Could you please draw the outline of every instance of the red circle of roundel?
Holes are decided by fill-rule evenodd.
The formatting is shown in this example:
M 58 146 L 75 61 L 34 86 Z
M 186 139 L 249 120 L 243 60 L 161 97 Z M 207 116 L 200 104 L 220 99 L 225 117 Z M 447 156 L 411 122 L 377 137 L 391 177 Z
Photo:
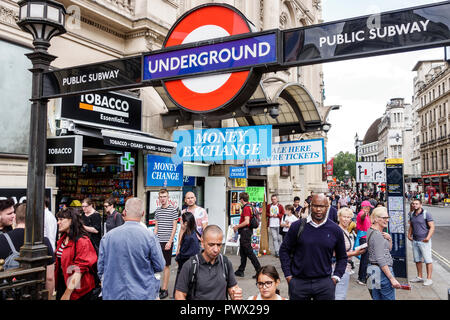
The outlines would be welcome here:
M 230 7 L 222 5 L 207 5 L 195 9 L 182 18 L 177 22 L 169 33 L 164 44 L 165 47 L 180 45 L 183 41 L 191 32 L 200 27 L 208 25 L 213 25 L 218 26 L 224 29 L 231 35 L 235 35 L 250 32 L 251 30 L 244 17 Z M 213 91 L 206 93 L 200 93 L 192 91 L 183 84 L 182 80 L 165 81 L 164 84 L 167 92 L 177 104 L 186 109 L 196 112 L 206 112 L 215 110 L 235 97 L 236 95 L 244 85 L 249 75 L 250 71 L 240 71 L 238 72 L 233 72 L 227 81 L 219 88 Z

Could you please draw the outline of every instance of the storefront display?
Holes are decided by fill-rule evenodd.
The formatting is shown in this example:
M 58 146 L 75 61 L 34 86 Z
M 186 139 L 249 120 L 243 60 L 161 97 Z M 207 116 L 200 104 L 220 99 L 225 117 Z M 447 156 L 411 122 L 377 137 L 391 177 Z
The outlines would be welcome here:
M 60 168 L 59 181 L 58 185 L 60 192 L 60 199 L 64 197 L 68 197 L 72 200 L 76 199 L 80 201 L 88 197 L 93 200 L 96 210 L 100 211 L 103 207 L 103 201 L 110 197 L 114 197 L 116 204 L 116 210 L 122 212 L 124 208 L 126 200 L 134 195 L 134 171 L 124 171 L 123 166 L 119 164 L 120 162 L 119 156 L 112 155 L 108 155 L 108 158 L 97 157 L 93 158 L 85 157 L 84 162 L 82 166 L 69 166 Z

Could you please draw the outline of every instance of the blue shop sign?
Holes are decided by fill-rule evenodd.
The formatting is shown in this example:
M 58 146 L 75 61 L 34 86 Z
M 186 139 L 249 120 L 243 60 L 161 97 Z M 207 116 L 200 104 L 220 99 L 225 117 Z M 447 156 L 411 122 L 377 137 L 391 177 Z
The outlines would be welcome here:
M 229 170 L 229 178 L 247 178 L 247 168 L 245 167 L 230 167 Z
M 260 159 L 270 158 L 272 150 L 272 125 L 265 125 L 263 126 L 235 127 L 227 128 L 198 129 L 190 130 L 175 130 L 173 136 L 173 141 L 177 143 L 177 148 L 176 153 L 172 158 L 174 162 L 191 161 L 212 161 Z
M 195 186 L 196 184 L 196 177 L 192 176 L 184 176 L 183 179 L 183 185 L 186 186 Z
M 176 187 L 183 186 L 183 163 L 174 163 L 170 157 L 166 157 L 154 155 L 147 155 L 147 173 L 146 186 L 167 187 Z

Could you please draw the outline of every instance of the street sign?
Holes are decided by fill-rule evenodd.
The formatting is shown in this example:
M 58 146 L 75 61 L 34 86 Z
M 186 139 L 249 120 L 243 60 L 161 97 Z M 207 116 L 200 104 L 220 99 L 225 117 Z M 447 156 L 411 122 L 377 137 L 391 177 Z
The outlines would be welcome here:
M 245 104 L 258 86 L 263 73 L 282 70 L 291 67 L 430 48 L 450 46 L 450 3 L 443 2 L 389 12 L 287 30 L 267 30 L 253 33 L 247 18 L 237 9 L 229 5 L 216 3 L 201 5 L 185 13 L 177 20 L 168 33 L 161 50 L 139 56 L 45 72 L 42 98 L 54 98 L 78 93 L 135 88 L 145 86 L 162 86 L 173 103 L 178 107 L 192 113 L 206 113 L 223 109 L 232 110 Z M 146 82 L 140 81 L 145 76 Z
M 128 87 L 138 87 L 141 83 L 141 55 L 133 57 L 79 66 L 51 71 L 43 73 L 43 92 L 42 96 L 46 98 L 55 97 L 59 97 L 79 93 L 94 92 L 100 90 L 104 90 L 124 89 Z
M 356 183 L 382 183 L 386 182 L 385 166 L 385 162 L 356 162 Z
M 283 35 L 283 62 L 285 66 L 309 65 L 323 62 L 349 59 L 435 47 L 448 45 L 450 41 L 450 4 L 446 2 L 428 5 L 344 20 L 282 31 Z
M 82 166 L 82 160 L 83 136 L 77 135 L 73 136 L 69 136 L 51 137 L 47 138 L 47 149 L 46 162 L 47 166 Z

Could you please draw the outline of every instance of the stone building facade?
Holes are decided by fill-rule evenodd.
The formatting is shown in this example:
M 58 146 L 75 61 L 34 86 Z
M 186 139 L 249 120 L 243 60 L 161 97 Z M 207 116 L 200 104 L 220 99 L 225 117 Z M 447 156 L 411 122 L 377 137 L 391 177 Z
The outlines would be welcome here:
M 161 48 L 166 35 L 177 18 L 195 6 L 219 1 L 185 0 L 118 0 L 75 1 L 61 0 L 68 12 L 66 23 L 67 33 L 52 39 L 49 53 L 58 57 L 51 65 L 55 68 L 63 68 L 133 56 Z M 22 54 L 32 51 L 31 36 L 21 31 L 16 24 L 18 17 L 17 0 L 0 0 L 0 48 L 4 53 L 1 64 L 11 69 L 0 70 L 0 83 L 9 83 L 10 87 L 1 87 L 2 100 L 1 108 L 7 115 L 0 122 L 0 128 L 7 133 L 5 143 L 0 144 L 0 189 L 26 188 L 28 140 L 29 104 L 28 100 L 31 94 L 31 75 L 28 71 L 30 64 Z M 254 26 L 255 31 L 277 28 L 284 29 L 321 23 L 321 0 L 316 0 L 227 0 L 219 2 L 234 6 L 244 14 Z M 312 191 L 326 191 L 327 187 L 322 165 L 292 166 L 282 174 L 279 167 L 256 170 L 254 178 L 263 180 L 268 194 L 277 193 L 283 204 L 292 203 L 293 197 L 297 195 L 304 199 Z M 324 80 L 321 65 L 294 68 L 274 74 L 264 74 L 261 85 L 268 96 L 276 96 L 281 104 L 288 103 L 278 96 L 284 87 L 295 85 L 306 92 L 319 115 L 319 120 L 326 120 L 327 110 L 323 105 Z M 169 111 L 165 102 L 153 87 L 145 87 L 121 93 L 138 98 L 142 101 L 142 131 L 162 139 L 171 140 L 175 127 L 166 128 L 163 123 L 162 115 Z M 146 200 L 149 189 L 145 184 L 144 152 L 138 151 L 133 194 Z M 187 164 L 187 171 L 194 175 L 227 176 L 225 164 L 205 164 L 198 166 Z M 61 99 L 52 99 L 48 107 L 48 137 L 55 136 L 60 128 L 59 116 Z M 47 167 L 46 184 L 52 193 L 52 207 L 56 208 L 59 189 L 58 171 L 53 167 Z M 322 137 L 326 139 L 326 134 L 321 131 L 304 133 L 298 133 L 275 139 L 294 140 Z M 226 119 L 221 122 L 222 127 L 236 126 L 236 119 Z M 227 189 L 233 188 L 231 179 L 227 179 Z M 16 122 L 5 121 L 8 117 L 21 120 Z M 185 126 L 177 129 L 189 129 L 193 126 Z M 17 71 L 11 77 L 11 70 Z M 98 150 L 96 156 L 101 154 Z
M 418 106 L 417 109 L 418 120 L 420 121 L 420 148 L 422 184 L 424 193 L 449 193 L 449 172 L 450 134 L 449 130 L 450 122 L 449 99 L 450 77 L 450 71 L 447 63 L 443 61 L 432 61 L 419 61 L 416 65 L 413 70 L 418 72 L 414 82 L 415 88 L 415 100 Z

